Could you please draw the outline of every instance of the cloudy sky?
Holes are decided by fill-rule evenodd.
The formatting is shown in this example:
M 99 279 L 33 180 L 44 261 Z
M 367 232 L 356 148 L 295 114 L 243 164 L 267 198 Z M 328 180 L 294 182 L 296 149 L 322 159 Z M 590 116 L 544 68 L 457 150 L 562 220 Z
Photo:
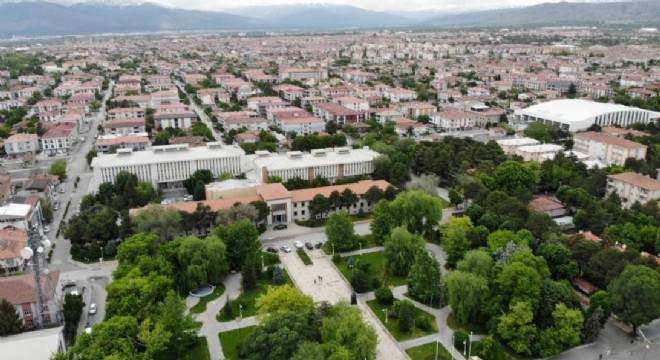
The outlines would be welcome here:
M 542 3 L 566 1 L 566 0 L 324 0 L 318 1 L 284 0 L 152 0 L 151 2 L 179 8 L 213 10 L 224 10 L 232 8 L 259 5 L 273 5 L 307 3 L 348 4 L 372 10 L 391 11 L 401 10 L 408 11 L 415 11 L 429 9 L 457 11 L 462 10 L 472 10 L 482 8 L 514 7 L 532 5 Z M 91 0 L 98 2 L 109 3 L 137 3 L 148 2 L 148 0 Z M 87 0 L 42 0 L 67 4 L 82 2 Z M 567 0 L 572 2 L 611 2 L 616 0 Z M 0 2 L 16 2 L 24 0 L 0 0 Z M 617 0 L 620 1 L 631 1 L 629 0 Z

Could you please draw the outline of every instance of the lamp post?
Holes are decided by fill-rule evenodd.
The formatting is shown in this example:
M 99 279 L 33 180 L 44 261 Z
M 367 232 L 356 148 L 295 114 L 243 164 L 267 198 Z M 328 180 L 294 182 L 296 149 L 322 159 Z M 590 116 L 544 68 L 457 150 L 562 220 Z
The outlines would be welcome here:
M 388 309 L 386 308 L 382 310 L 384 312 L 385 316 L 385 323 L 388 323 Z
M 362 246 L 361 242 L 359 242 L 360 252 L 360 256 L 362 256 Z
M 262 270 L 264 267 L 264 258 L 262 253 L 261 258 Z
M 451 345 L 451 356 L 452 360 L 455 359 L 454 353 L 455 351 L 455 336 L 456 335 L 452 334 Z
M 434 360 L 438 360 L 438 352 L 439 342 L 437 339 L 436 342 L 435 355 Z
M 471 353 L 472 339 L 473 332 L 471 331 L 469 335 L 469 341 L 468 356 L 468 360 L 471 356 Z
M 101 254 L 100 262 L 102 263 L 103 262 L 104 254 L 104 250 L 102 246 L 100 246 Z
M 242 319 L 242 304 L 239 304 L 239 319 Z
M 332 254 L 334 257 L 335 253 L 334 244 L 332 243 L 331 242 L 332 250 Z
M 465 340 L 463 341 L 464 349 L 463 356 L 466 356 L 467 345 L 467 341 Z

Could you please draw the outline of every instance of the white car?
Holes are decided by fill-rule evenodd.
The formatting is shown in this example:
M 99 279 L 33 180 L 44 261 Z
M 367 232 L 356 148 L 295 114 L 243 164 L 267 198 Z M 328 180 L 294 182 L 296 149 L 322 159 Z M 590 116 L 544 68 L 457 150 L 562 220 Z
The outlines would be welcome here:
M 303 243 L 299 241 L 295 241 L 294 244 L 295 247 L 299 249 L 302 249 L 303 247 Z
M 95 303 L 91 303 L 93 304 L 90 304 L 88 312 L 91 316 L 92 315 L 96 314 L 97 310 L 97 307 Z
M 50 231 L 50 227 L 49 226 L 45 226 L 44 225 L 43 230 L 44 233 L 48 233 Z

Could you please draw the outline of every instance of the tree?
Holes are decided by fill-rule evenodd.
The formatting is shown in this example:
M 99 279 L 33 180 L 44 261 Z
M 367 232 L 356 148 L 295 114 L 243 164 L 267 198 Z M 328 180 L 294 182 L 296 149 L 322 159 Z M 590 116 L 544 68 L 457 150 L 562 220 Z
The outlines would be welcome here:
M 117 359 L 138 360 L 137 351 L 134 344 L 138 331 L 138 322 L 134 317 L 128 316 L 113 316 L 104 321 L 94 325 L 92 332 L 80 334 L 75 345 L 72 349 L 72 353 L 83 359 L 109 359 L 113 356 L 115 357 L 111 359 Z
M 435 226 L 438 225 L 442 217 L 442 202 L 437 196 L 433 196 L 419 190 L 410 190 L 399 194 L 389 205 L 393 214 L 396 214 L 395 221 L 395 225 L 407 227 L 408 231 L 414 234 L 421 235 L 430 234 Z
M 207 169 L 199 169 L 194 172 L 189 178 L 183 181 L 183 185 L 186 189 L 189 194 L 193 195 L 198 182 L 199 180 L 204 184 L 210 184 L 213 180 L 213 175 L 211 171 Z
M 368 201 L 370 205 L 374 205 L 378 203 L 380 200 L 384 198 L 384 191 L 379 188 L 379 187 L 374 185 L 368 189 L 364 196 L 364 199 Z
M 489 249 L 493 252 L 505 246 L 509 243 L 512 242 L 518 245 L 528 246 L 529 245 L 525 239 L 521 239 L 517 234 L 512 231 L 508 230 L 497 230 L 489 235 L 487 241 Z
M 618 316 L 621 320 L 631 324 L 635 334 L 638 327 L 660 317 L 660 273 L 642 265 L 628 265 L 621 274 L 612 281 L 608 288 L 612 301 L 612 309 Z
M 64 298 L 63 311 L 63 315 L 65 323 L 64 334 L 67 343 L 72 344 L 75 338 L 82 313 L 84 305 L 83 300 L 81 295 L 66 294 Z
M 382 155 L 374 159 L 374 169 L 372 175 L 375 180 L 383 180 L 390 181 L 390 171 L 392 166 L 392 162 L 388 156 Z
M 455 270 L 473 274 L 488 279 L 491 275 L 494 263 L 490 255 L 485 250 L 471 250 L 466 253 L 463 259 L 457 263 Z
M 310 201 L 309 208 L 310 214 L 310 218 L 313 224 L 317 224 L 322 221 L 324 215 L 330 210 L 330 206 L 328 200 L 324 195 L 318 194 Z
M 419 249 L 416 255 L 412 266 L 408 275 L 408 290 L 411 296 L 425 303 L 430 303 L 434 300 L 439 301 L 440 297 L 439 284 L 440 286 L 440 263 L 425 249 Z
M 256 268 L 257 264 L 254 258 L 253 257 L 246 259 L 246 260 L 241 271 L 241 280 L 244 293 L 250 291 L 256 288 L 257 284 L 257 270 Z
M 456 189 L 451 187 L 448 191 L 449 200 L 452 205 L 456 206 L 462 203 L 463 201 L 463 197 L 460 192 Z
M 328 198 L 328 201 L 330 209 L 334 211 L 335 211 L 342 206 L 342 201 L 340 192 L 336 190 L 332 192 Z
M 516 302 L 511 304 L 509 312 L 499 317 L 498 332 L 502 339 L 507 340 L 507 344 L 516 352 L 521 353 L 531 354 L 531 347 L 533 342 L 536 337 L 537 330 L 533 323 L 533 313 L 532 308 L 529 303 L 523 302 Z
M 362 359 L 375 360 L 376 354 L 377 337 L 374 329 L 363 321 L 361 315 L 360 310 L 344 302 L 340 302 L 332 308 L 330 314 L 323 323 L 320 330 L 321 337 L 324 344 L 335 343 L 346 348 L 351 354 L 350 359 Z
M 350 188 L 347 188 L 342 191 L 341 196 L 341 205 L 347 209 L 347 211 L 350 211 L 350 207 L 359 202 L 359 198 L 358 197 Z
M 424 240 L 417 236 L 412 234 L 402 227 L 398 227 L 393 229 L 389 237 L 384 244 L 384 255 L 387 265 L 388 272 L 392 275 L 397 276 L 407 276 L 414 262 L 416 254 L 420 250 L 424 250 Z
M 23 331 L 23 323 L 21 318 L 13 304 L 3 298 L 0 302 L 0 336 L 7 336 L 19 333 Z
M 405 164 L 400 162 L 396 162 L 391 165 L 389 176 L 389 182 L 398 187 L 402 187 L 405 183 L 411 180 L 411 176 L 409 167 Z
M 206 194 L 205 185 L 203 181 L 201 180 L 197 180 L 194 186 L 192 194 L 193 196 L 193 201 L 199 201 L 206 200 Z
M 171 239 L 182 230 L 182 218 L 179 211 L 156 204 L 140 210 L 131 220 L 134 225 L 136 231 L 146 233 L 157 235 L 161 242 L 164 242 Z
M 178 270 L 178 285 L 184 289 L 189 290 L 195 290 L 208 282 L 218 284 L 222 278 L 228 271 L 228 262 L 225 257 L 226 248 L 224 243 L 214 235 L 203 240 L 195 237 L 189 237 L 177 239 L 179 243 L 176 255 Z
M 585 343 L 590 343 L 595 342 L 598 338 L 602 326 L 601 324 L 604 318 L 603 311 L 599 306 L 588 316 L 584 324 L 582 335 L 582 341 Z
M 91 167 L 91 163 L 94 157 L 98 156 L 96 149 L 91 149 L 86 155 L 86 159 L 89 167 L 90 165 Z
M 525 136 L 530 137 L 539 141 L 543 143 L 547 143 L 552 142 L 551 127 L 553 126 L 550 124 L 546 124 L 540 121 L 529 122 L 524 132 Z
M 305 335 L 308 330 L 307 319 L 303 313 L 287 312 L 275 314 L 252 332 L 244 340 L 241 358 L 252 360 L 288 360 L 293 356 L 301 342 L 305 339 Z
M 537 346 L 539 354 L 543 357 L 551 357 L 559 354 L 564 348 L 574 346 L 580 343 L 580 338 L 583 321 L 583 316 L 581 311 L 577 309 L 569 309 L 563 304 L 557 304 L 552 314 L 554 325 L 540 332 Z
M 497 166 L 492 178 L 494 187 L 491 190 L 501 190 L 511 195 L 517 195 L 522 194 L 531 198 L 531 195 L 535 192 L 538 181 L 537 177 L 532 169 L 528 165 L 515 161 L 506 161 Z
M 242 220 L 227 226 L 218 226 L 213 232 L 220 237 L 226 245 L 227 253 L 227 260 L 230 269 L 238 270 L 242 268 L 244 263 L 248 257 L 253 256 L 258 253 L 261 248 L 261 244 L 258 239 L 258 232 L 253 223 L 248 220 Z
M 168 344 L 168 348 L 173 350 L 177 354 L 182 354 L 193 344 L 197 341 L 198 335 L 198 327 L 195 321 L 190 314 L 186 314 L 186 305 L 182 298 L 172 291 L 170 291 L 165 298 L 160 307 L 160 316 L 158 316 L 158 323 L 162 324 L 164 330 L 171 334 L 171 338 Z
M 604 326 L 609 318 L 612 312 L 612 301 L 610 295 L 607 291 L 599 290 L 590 297 L 590 306 L 587 312 L 587 316 L 593 313 L 599 309 L 601 310 L 601 320 L 600 327 Z
M 292 312 L 306 316 L 312 312 L 314 305 L 312 298 L 303 294 L 293 286 L 285 285 L 274 287 L 269 287 L 266 293 L 260 296 L 256 300 L 256 305 L 258 309 L 257 313 L 260 318 L 265 319 L 283 313 Z
M 426 192 L 431 195 L 437 195 L 438 184 L 440 183 L 440 179 L 437 175 L 433 174 L 424 174 L 419 177 L 413 178 L 406 186 L 407 189 L 418 189 Z
M 540 246 L 537 253 L 545 259 L 551 272 L 552 278 L 556 280 L 565 279 L 571 280 L 577 276 L 578 270 L 578 264 L 571 257 L 570 251 L 564 246 L 560 244 L 555 244 L 545 243 Z
M 398 318 L 399 331 L 406 333 L 412 328 L 413 324 L 413 318 L 412 311 L 414 307 L 410 301 L 405 300 L 399 302 L 397 318 Z
M 367 273 L 361 269 L 354 269 L 351 275 L 350 283 L 354 291 L 358 293 L 362 293 L 367 292 L 371 290 L 369 281 L 369 277 Z
M 489 294 L 488 284 L 488 280 L 478 275 L 457 270 L 450 273 L 447 277 L 446 284 L 448 296 L 448 301 L 451 306 L 455 319 L 461 324 L 465 325 L 478 319 L 483 312 L 483 305 Z
M 216 219 L 216 223 L 219 224 L 228 225 L 238 221 L 244 220 L 248 220 L 252 222 L 256 222 L 259 220 L 260 212 L 252 203 L 248 204 L 236 203 L 231 207 L 227 209 L 220 209 L 217 213 Z M 265 209 L 268 211 L 267 204 Z
M 371 231 L 375 239 L 381 244 L 385 241 L 391 230 L 395 225 L 395 219 L 393 214 L 389 207 L 389 202 L 386 200 L 381 200 L 373 206 L 372 219 L 370 226 Z
M 56 160 L 51 166 L 48 171 L 48 175 L 49 174 L 57 176 L 60 182 L 64 182 L 66 180 L 67 176 L 67 164 L 65 160 L 61 159 L 60 160 Z
M 507 304 L 514 304 L 520 302 L 526 302 L 533 310 L 537 307 L 540 301 L 541 293 L 541 277 L 535 269 L 520 262 L 512 262 L 508 265 L 504 266 L 496 278 L 492 287 L 495 294 L 494 301 L 499 302 L 500 305 L 506 308 Z
M 45 223 L 51 223 L 53 220 L 53 209 L 51 205 L 43 199 L 44 198 L 39 197 L 39 201 L 42 211 L 43 219 Z
M 358 243 L 358 240 L 354 231 L 353 223 L 347 213 L 343 211 L 334 213 L 327 221 L 326 232 L 328 241 L 335 246 L 336 251 L 349 251 L 355 249 Z

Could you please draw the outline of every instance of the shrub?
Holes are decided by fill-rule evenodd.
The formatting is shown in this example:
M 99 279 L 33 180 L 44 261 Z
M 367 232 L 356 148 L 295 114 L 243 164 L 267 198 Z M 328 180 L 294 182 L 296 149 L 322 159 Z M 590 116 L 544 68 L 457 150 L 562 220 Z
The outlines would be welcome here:
M 340 254 L 339 253 L 335 253 L 332 258 L 333 263 L 338 264 L 342 261 L 342 258 Z
M 415 326 L 420 329 L 423 330 L 428 331 L 432 329 L 432 325 L 431 321 L 428 317 L 424 316 L 419 316 L 415 318 Z
M 233 304 L 231 302 L 228 298 L 225 306 L 221 310 L 224 317 L 228 318 L 232 318 L 233 316 L 233 310 L 231 305 Z
M 394 301 L 394 297 L 392 291 L 388 288 L 384 287 L 380 287 L 382 288 L 378 288 L 375 292 L 375 297 L 378 303 L 382 305 L 392 305 Z
M 277 267 L 273 270 L 272 274 L 273 284 L 276 285 L 283 285 L 285 281 L 285 277 L 284 273 L 281 268 Z
M 371 264 L 367 262 L 358 260 L 357 263 L 357 268 L 366 273 L 369 273 L 369 269 Z
M 399 326 L 399 330 L 404 333 L 409 332 L 412 327 L 412 317 L 413 305 L 408 301 L 403 301 L 399 308 L 398 314 Z
M 373 277 L 370 279 L 371 285 L 371 289 L 376 289 L 380 287 L 381 286 L 381 282 L 377 277 Z
M 454 332 L 454 346 L 457 350 L 462 351 L 464 345 L 462 344 L 465 342 L 467 343 L 469 340 L 469 335 L 464 331 L 460 331 L 460 330 Z
M 367 274 L 360 270 L 357 270 L 353 272 L 351 279 L 351 284 L 354 290 L 358 293 L 363 293 L 369 291 L 369 279 Z

